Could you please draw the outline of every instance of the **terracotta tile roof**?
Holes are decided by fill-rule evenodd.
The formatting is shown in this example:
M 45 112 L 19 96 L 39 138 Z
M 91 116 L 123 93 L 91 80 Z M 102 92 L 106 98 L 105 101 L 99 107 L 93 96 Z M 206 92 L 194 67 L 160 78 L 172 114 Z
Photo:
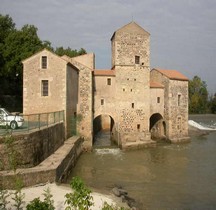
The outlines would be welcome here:
M 115 76 L 115 71 L 113 70 L 93 70 L 93 75 L 96 76 Z
M 174 70 L 170 70 L 158 69 L 152 69 L 157 71 L 159 72 L 165 76 L 172 80 L 177 80 L 186 81 L 190 80 L 188 78 L 178 71 Z
M 165 88 L 163 87 L 165 86 L 160 83 L 151 81 L 150 84 L 150 88 Z

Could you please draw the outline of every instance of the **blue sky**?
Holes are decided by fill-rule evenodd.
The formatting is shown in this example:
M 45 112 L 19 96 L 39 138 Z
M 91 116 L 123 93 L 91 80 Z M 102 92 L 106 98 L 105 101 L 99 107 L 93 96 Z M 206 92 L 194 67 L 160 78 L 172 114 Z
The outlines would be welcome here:
M 96 56 L 96 68 L 101 69 L 111 69 L 111 44 L 110 39 L 114 31 L 133 20 L 146 30 L 151 34 L 151 68 L 175 69 L 181 72 L 190 79 L 197 75 L 203 80 L 207 82 L 208 90 L 212 93 L 216 92 L 216 0 L 111 0 L 107 1 L 103 0 L 0 0 L 0 13 L 4 15 L 9 14 L 15 23 L 17 28 L 21 28 L 25 24 L 31 24 L 37 27 L 40 39 L 50 41 L 54 47 L 62 46 L 77 49 L 83 48 L 90 52 L 94 52 Z

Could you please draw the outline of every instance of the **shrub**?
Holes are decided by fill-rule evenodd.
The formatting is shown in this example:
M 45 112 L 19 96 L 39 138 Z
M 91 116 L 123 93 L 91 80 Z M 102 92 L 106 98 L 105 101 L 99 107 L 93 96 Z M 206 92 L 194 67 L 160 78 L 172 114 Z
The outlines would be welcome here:
M 71 182 L 70 184 L 71 188 L 75 191 L 72 193 L 68 193 L 65 195 L 66 199 L 65 204 L 67 204 L 67 206 L 65 210 L 71 210 L 75 208 L 77 210 L 89 210 L 89 209 L 93 204 L 93 198 L 91 195 L 91 190 L 87 188 L 81 179 L 82 178 L 76 177 L 74 177 Z
M 36 198 L 29 203 L 26 207 L 27 210 L 48 210 L 49 208 L 49 204 L 44 201 L 40 201 L 40 200 L 39 196 L 38 198 Z

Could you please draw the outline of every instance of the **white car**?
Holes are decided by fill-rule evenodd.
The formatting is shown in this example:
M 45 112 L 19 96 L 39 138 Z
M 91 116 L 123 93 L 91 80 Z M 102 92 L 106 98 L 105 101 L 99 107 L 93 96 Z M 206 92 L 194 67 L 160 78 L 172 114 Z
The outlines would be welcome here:
M 24 122 L 24 121 L 23 117 L 22 117 L 17 114 L 14 115 L 9 112 L 4 108 L 0 108 L 0 126 L 10 126 L 11 129 L 15 129 L 22 126 Z

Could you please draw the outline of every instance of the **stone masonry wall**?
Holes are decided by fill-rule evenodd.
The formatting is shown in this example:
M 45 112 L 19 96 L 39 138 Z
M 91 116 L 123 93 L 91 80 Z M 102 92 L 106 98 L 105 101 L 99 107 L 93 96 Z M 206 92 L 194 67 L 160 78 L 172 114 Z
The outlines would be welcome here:
M 94 119 L 98 116 L 101 115 L 109 115 L 116 121 L 116 115 L 115 108 L 116 110 L 115 101 L 116 99 L 115 94 L 116 90 L 115 85 L 115 77 L 113 76 L 94 76 Z M 111 79 L 111 84 L 109 85 L 107 84 L 107 80 L 108 78 Z M 103 100 L 103 102 L 101 105 L 101 100 Z
M 24 61 L 23 90 L 23 110 L 24 114 L 29 114 L 50 112 L 54 112 L 62 110 L 65 110 L 66 104 L 66 64 L 68 63 L 56 55 L 46 50 L 44 50 L 37 54 Z M 49 92 L 48 96 L 42 96 L 41 81 L 44 80 L 49 80 L 48 91 Z M 41 69 L 41 56 L 47 56 L 47 69 Z M 58 103 L 55 102 L 58 101 Z
M 80 123 L 79 121 L 77 125 L 78 127 L 78 135 L 79 135 L 83 136 L 85 140 L 84 143 L 84 149 L 91 149 L 92 145 L 92 141 L 93 123 L 93 108 L 92 103 L 93 105 L 92 90 L 92 69 L 72 59 L 71 61 L 75 67 L 76 66 L 79 70 L 79 84 L 78 113 L 76 114 L 79 114 L 81 118 Z
M 68 66 L 67 73 L 67 88 L 66 92 L 67 94 L 66 101 L 67 99 L 66 106 L 66 113 L 67 113 L 65 121 L 67 122 L 67 138 L 75 134 L 76 130 L 76 125 L 73 121 L 74 117 L 77 115 L 78 97 L 78 85 L 79 72 L 75 70 L 72 69 L 72 67 Z
M 162 88 L 151 88 L 150 91 L 150 99 L 151 97 L 150 106 L 150 116 L 156 113 L 160 113 L 162 117 L 163 115 L 164 117 L 164 89 Z
M 17 167 L 21 168 L 32 167 L 37 165 L 40 163 L 59 148 L 64 143 L 65 137 L 64 125 L 63 123 L 59 123 L 52 126 L 36 131 L 25 134 L 17 134 L 12 136 L 14 139 L 13 145 L 13 149 L 18 153 L 16 160 L 18 161 L 17 163 Z M 4 137 L 0 137 L 0 152 L 3 162 L 4 170 L 5 170 L 9 169 L 8 152 L 4 143 Z
M 131 23 L 115 32 L 114 36 L 112 39 L 112 51 L 113 53 L 112 58 L 116 73 L 116 111 L 118 122 L 117 127 L 121 137 L 121 143 L 123 147 L 132 142 L 136 142 L 137 145 L 140 140 L 150 140 L 149 129 L 150 101 L 150 90 L 149 86 L 150 78 L 150 71 L 149 67 L 150 63 L 150 54 L 149 43 L 150 41 L 149 34 L 134 23 Z M 139 56 L 139 63 L 135 64 L 135 56 Z
M 169 117 L 169 125 L 170 135 L 169 137 L 171 141 L 177 141 L 188 137 L 188 81 L 183 81 L 171 80 L 169 86 L 169 105 L 167 109 L 167 110 Z
M 176 141 L 180 141 L 183 139 L 187 139 L 188 137 L 188 81 L 175 80 L 171 80 L 155 70 L 151 70 L 151 79 L 154 81 L 159 82 L 164 85 L 165 89 L 164 94 L 164 117 L 166 124 L 166 132 L 168 139 L 169 139 L 174 142 Z M 178 98 L 179 96 L 180 94 L 180 99 Z

